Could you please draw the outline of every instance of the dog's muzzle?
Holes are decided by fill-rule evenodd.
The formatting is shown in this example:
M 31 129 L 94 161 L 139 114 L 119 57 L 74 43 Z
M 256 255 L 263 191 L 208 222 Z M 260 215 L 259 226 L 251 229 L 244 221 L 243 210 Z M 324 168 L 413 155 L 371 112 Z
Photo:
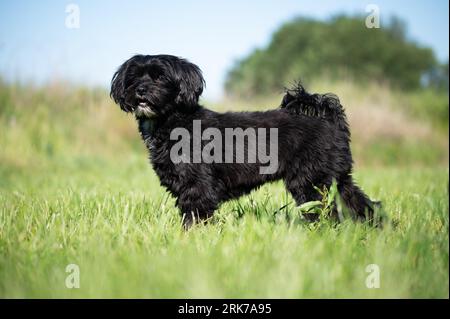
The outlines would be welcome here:
M 134 114 L 139 117 L 145 117 L 150 118 L 155 116 L 157 114 L 145 103 L 142 102 L 138 104 L 134 110 Z

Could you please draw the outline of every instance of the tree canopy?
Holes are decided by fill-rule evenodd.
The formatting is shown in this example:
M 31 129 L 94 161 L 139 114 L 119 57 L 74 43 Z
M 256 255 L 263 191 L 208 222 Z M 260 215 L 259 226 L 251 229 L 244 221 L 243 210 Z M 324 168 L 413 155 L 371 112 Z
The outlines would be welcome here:
M 227 94 L 244 97 L 278 92 L 285 86 L 296 80 L 309 81 L 314 78 L 326 76 L 333 78 L 350 78 L 356 81 L 373 81 L 388 82 L 390 85 L 404 89 L 413 89 L 423 85 L 423 79 L 426 74 L 440 67 L 431 49 L 418 44 L 407 37 L 405 25 L 402 21 L 394 17 L 387 22 L 382 24 L 380 28 L 366 28 L 364 16 L 345 16 L 341 15 L 334 17 L 327 21 L 320 21 L 309 18 L 299 17 L 283 25 L 273 34 L 269 45 L 265 48 L 257 49 L 248 56 L 237 62 L 227 74 L 225 86 Z

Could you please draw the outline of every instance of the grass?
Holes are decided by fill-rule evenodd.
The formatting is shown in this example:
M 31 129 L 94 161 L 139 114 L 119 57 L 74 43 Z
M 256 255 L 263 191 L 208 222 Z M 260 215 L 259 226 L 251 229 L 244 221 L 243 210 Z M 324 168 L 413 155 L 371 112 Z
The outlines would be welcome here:
M 317 298 L 449 298 L 449 236 L 448 169 L 441 159 L 428 158 L 426 163 L 414 152 L 404 153 L 419 160 L 400 165 L 395 159 L 388 165 L 367 165 L 357 156 L 356 179 L 366 192 L 373 198 L 382 200 L 390 221 L 382 230 L 349 221 L 336 225 L 326 220 L 313 224 L 304 223 L 281 183 L 269 184 L 243 198 L 222 205 L 209 225 L 195 227 L 184 233 L 174 201 L 160 186 L 157 178 L 148 163 L 133 122 L 114 108 L 101 91 L 65 91 L 60 87 L 26 91 L 19 87 L 2 87 L 0 91 L 0 225 L 0 298 L 78 298 L 82 297 L 163 298 Z M 380 289 L 368 289 L 365 284 L 368 264 L 378 264 L 380 271 Z M 68 264 L 77 264 L 80 269 L 80 289 L 68 289 L 65 285 Z M 370 150 L 375 155 L 384 149 Z

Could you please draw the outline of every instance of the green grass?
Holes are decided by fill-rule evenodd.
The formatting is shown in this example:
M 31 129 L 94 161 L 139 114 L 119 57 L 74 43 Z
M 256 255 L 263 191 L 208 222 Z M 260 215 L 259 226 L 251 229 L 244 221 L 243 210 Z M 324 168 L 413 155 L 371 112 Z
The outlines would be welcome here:
M 221 207 L 212 224 L 195 227 L 186 233 L 181 229 L 179 216 L 173 202 L 157 184 L 157 179 L 145 162 L 136 158 L 117 167 L 105 165 L 89 164 L 78 171 L 75 166 L 48 176 L 44 171 L 36 173 L 34 181 L 23 180 L 24 184 L 0 193 L 0 297 L 143 297 L 156 298 L 177 297 L 264 297 L 281 298 L 346 297 L 367 298 L 448 297 L 448 226 L 447 169 L 406 170 L 394 169 L 360 170 L 357 179 L 372 196 L 383 200 L 392 222 L 382 229 L 374 229 L 365 225 L 346 222 L 337 226 L 324 222 L 315 225 L 301 224 L 294 209 L 277 210 L 292 199 L 286 195 L 281 184 L 268 185 L 237 202 L 229 202 Z M 72 262 L 80 266 L 81 289 L 66 289 L 65 284 L 65 267 Z M 381 288 L 368 290 L 365 285 L 367 264 L 379 264 L 381 275 Z
M 269 298 L 348 298 L 449 298 L 449 235 L 448 167 L 438 163 L 411 165 L 363 166 L 357 164 L 355 176 L 362 188 L 373 198 L 382 200 L 390 221 L 382 230 L 349 221 L 336 225 L 326 220 L 315 224 L 303 223 L 281 183 L 266 185 L 250 195 L 222 205 L 209 225 L 196 226 L 187 232 L 182 230 L 180 218 L 173 199 L 162 189 L 146 158 L 146 151 L 140 142 L 132 119 L 123 115 L 100 94 L 85 91 L 67 92 L 56 90 L 25 93 L 16 87 L 0 90 L 0 196 L 0 297 L 53 298 L 107 297 L 187 298 L 202 297 Z M 67 264 L 77 264 L 80 268 L 80 289 L 68 289 L 65 285 Z M 365 286 L 368 264 L 377 264 L 380 269 L 380 289 L 370 289 Z

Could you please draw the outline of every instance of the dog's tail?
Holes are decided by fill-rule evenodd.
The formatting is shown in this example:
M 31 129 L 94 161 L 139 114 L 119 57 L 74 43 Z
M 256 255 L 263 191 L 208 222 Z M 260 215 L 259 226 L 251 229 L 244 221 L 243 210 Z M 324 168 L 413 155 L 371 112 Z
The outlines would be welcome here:
M 292 89 L 286 89 L 286 93 L 283 98 L 280 108 L 284 108 L 297 114 L 301 114 L 314 117 L 319 117 L 334 123 L 342 130 L 349 131 L 347 121 L 344 110 L 340 103 L 339 98 L 335 95 L 330 93 L 324 94 L 309 94 L 299 82 Z

